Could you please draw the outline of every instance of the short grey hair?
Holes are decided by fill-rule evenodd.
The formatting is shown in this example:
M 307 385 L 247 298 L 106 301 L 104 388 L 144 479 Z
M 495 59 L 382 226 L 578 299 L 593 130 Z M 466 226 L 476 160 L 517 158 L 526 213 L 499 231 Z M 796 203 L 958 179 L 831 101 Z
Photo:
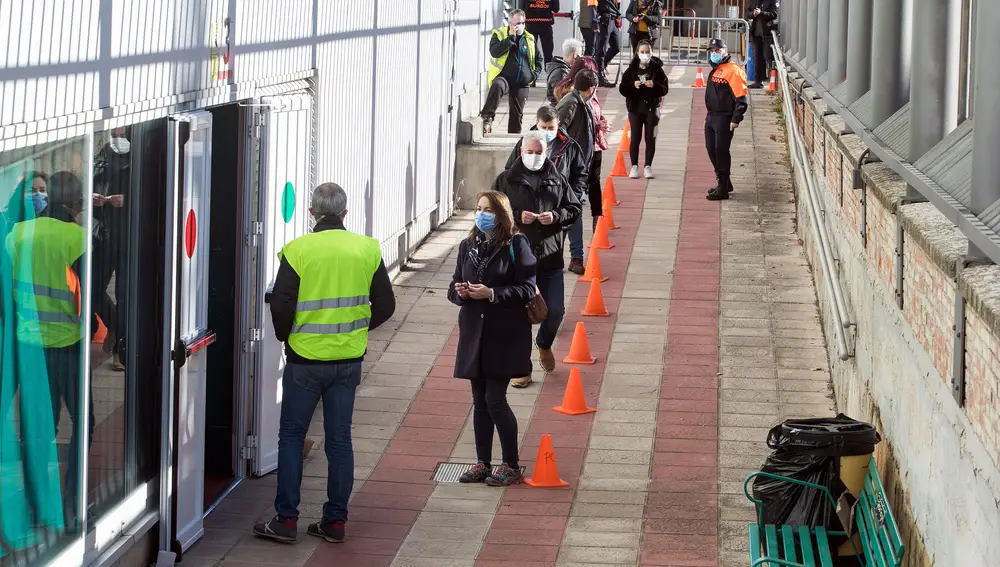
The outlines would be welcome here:
M 540 131 L 536 130 L 532 130 L 523 135 L 522 148 L 524 143 L 528 141 L 538 141 L 541 145 L 543 151 L 547 149 L 547 141 L 544 133 Z
M 328 182 L 322 184 L 315 188 L 312 196 L 311 203 L 312 213 L 314 217 L 318 219 L 324 216 L 333 215 L 338 217 L 342 217 L 347 207 L 347 196 L 345 190 L 335 183 Z
M 520 9 L 515 9 L 510 12 L 510 16 L 509 16 L 511 21 L 513 20 L 514 16 L 519 15 L 525 18 L 526 18 L 526 13 L 524 10 Z
M 583 55 L 585 48 L 584 42 L 575 38 L 568 38 L 562 43 L 562 48 L 564 57 L 568 57 L 574 53 L 578 55 Z

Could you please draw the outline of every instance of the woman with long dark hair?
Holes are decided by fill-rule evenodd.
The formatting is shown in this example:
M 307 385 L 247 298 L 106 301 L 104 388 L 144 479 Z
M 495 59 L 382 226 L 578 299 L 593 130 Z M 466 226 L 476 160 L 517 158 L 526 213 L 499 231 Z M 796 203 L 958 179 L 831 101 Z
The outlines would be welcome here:
M 630 149 L 631 168 L 629 174 L 630 178 L 639 178 L 639 148 L 641 141 L 645 141 L 645 158 L 643 172 L 645 179 L 653 178 L 652 163 L 655 152 L 656 133 L 660 118 L 660 104 L 669 91 L 668 79 L 663 69 L 663 62 L 652 54 L 651 42 L 643 40 L 638 43 L 637 52 L 631 63 L 624 73 L 619 91 L 625 97 L 631 130 Z
M 518 458 L 517 420 L 505 396 L 512 377 L 527 376 L 531 374 L 532 327 L 526 307 L 535 295 L 535 275 L 536 259 L 527 238 L 518 232 L 509 200 L 502 192 L 488 191 L 479 194 L 474 225 L 468 237 L 460 245 L 456 268 L 448 292 L 448 299 L 461 307 L 459 318 L 459 339 L 454 376 L 470 380 L 473 402 L 473 421 L 478 464 L 459 478 L 462 483 L 484 482 L 491 486 L 508 486 L 522 481 Z M 494 429 L 499 434 L 503 462 L 496 471 L 492 473 L 492 452 Z

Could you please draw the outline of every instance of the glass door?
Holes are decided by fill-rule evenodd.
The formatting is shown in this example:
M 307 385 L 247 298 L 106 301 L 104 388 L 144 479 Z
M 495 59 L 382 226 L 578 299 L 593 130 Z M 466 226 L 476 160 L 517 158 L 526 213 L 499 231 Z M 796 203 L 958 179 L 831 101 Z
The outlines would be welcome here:
M 207 328 L 209 255 L 208 229 L 211 188 L 212 115 L 204 110 L 170 117 L 168 128 L 168 188 L 166 264 L 164 362 L 164 433 L 161 471 L 161 547 L 181 554 L 203 535 L 204 496 L 205 380 L 206 348 L 215 341 L 215 334 Z
M 253 458 L 251 469 L 254 475 L 262 475 L 277 469 L 278 432 L 282 394 L 282 375 L 285 363 L 283 346 L 274 335 L 268 301 L 279 266 L 278 253 L 286 243 L 308 232 L 310 228 L 309 204 L 311 191 L 312 115 L 312 98 L 307 92 L 261 98 L 259 203 L 261 223 L 258 238 L 258 294 L 265 299 L 256 303 L 258 307 L 257 320 L 260 324 L 254 384 L 255 414 L 251 447 Z

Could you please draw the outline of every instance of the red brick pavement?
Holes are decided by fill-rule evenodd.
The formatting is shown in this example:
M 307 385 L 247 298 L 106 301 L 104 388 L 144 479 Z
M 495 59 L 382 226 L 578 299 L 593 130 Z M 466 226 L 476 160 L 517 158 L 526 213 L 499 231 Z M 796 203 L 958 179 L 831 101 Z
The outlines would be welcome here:
M 674 271 L 664 359 L 664 370 L 657 416 L 653 462 L 653 477 L 645 511 L 644 531 L 640 551 L 640 566 L 682 566 L 714 567 L 718 565 L 717 494 L 718 371 L 719 297 L 721 265 L 721 231 L 720 204 L 705 200 L 706 189 L 714 184 L 714 173 L 704 146 L 703 122 L 707 111 L 700 102 L 703 91 L 692 90 L 693 101 L 677 254 Z
M 352 501 L 350 507 L 349 536 L 345 543 L 336 545 L 321 543 L 306 563 L 306 567 L 349 565 L 353 567 L 389 567 L 421 511 L 425 506 L 435 486 L 431 479 L 436 463 L 448 460 L 460 436 L 471 407 L 471 399 L 467 381 L 452 378 L 458 337 L 457 325 L 408 409 L 386 450 Z
M 476 567 L 501 567 L 517 563 L 519 567 L 554 567 L 556 562 L 584 462 L 595 414 L 569 417 L 551 410 L 561 402 L 571 366 L 559 363 L 555 372 L 548 375 L 542 384 L 535 408 L 527 424 L 526 435 L 520 458 L 530 474 L 536 457 L 541 435 L 551 434 L 561 478 L 572 485 L 564 489 L 533 489 L 522 485 L 507 489 L 475 563 Z M 592 405 L 596 403 L 604 373 L 632 248 L 640 223 L 646 188 L 646 181 L 616 178 L 616 192 L 622 204 L 614 209 L 616 223 L 623 227 L 610 233 L 614 248 L 600 252 L 603 275 L 612 278 L 600 285 L 610 317 L 584 317 L 580 315 L 589 292 L 590 283 L 576 282 L 554 350 L 558 362 L 566 357 L 577 321 L 584 321 L 592 354 L 598 359 L 596 364 L 579 366 L 587 400 Z M 567 285 L 573 285 L 572 276 L 567 276 Z M 607 155 L 614 156 L 614 148 Z

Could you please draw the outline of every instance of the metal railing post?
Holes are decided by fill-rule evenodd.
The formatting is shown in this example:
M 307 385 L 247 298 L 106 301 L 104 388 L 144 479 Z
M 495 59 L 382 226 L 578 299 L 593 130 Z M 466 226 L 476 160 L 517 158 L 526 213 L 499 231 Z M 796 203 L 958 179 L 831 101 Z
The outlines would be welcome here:
M 819 0 L 818 4 L 817 25 L 816 54 L 816 67 L 815 74 L 817 78 L 822 76 L 827 71 L 828 65 L 829 48 L 830 26 L 830 0 Z
M 832 88 L 846 79 L 847 73 L 847 49 L 849 0 L 829 0 L 829 29 L 828 34 L 827 79 L 825 86 Z
M 874 128 L 883 123 L 905 104 L 909 98 L 910 85 L 912 18 L 912 0 L 874 0 L 873 47 L 870 60 L 871 76 L 871 123 L 867 126 Z
M 849 7 L 847 42 L 846 73 L 847 87 L 842 102 L 846 105 L 850 105 L 859 99 L 870 90 L 871 82 L 871 72 L 873 5 L 872 0 L 850 0 Z
M 910 89 L 910 133 L 908 161 L 913 163 L 958 126 L 959 88 L 961 45 L 960 23 L 962 6 L 960 0 L 914 0 L 912 50 L 913 62 Z M 907 191 L 912 195 L 919 194 L 912 186 Z M 935 41 L 926 41 L 933 36 Z
M 806 14 L 806 34 L 805 65 L 807 69 L 811 67 L 815 64 L 817 59 L 818 21 L 818 0 L 808 0 Z
M 1000 106 L 997 102 L 996 94 L 1000 88 L 1000 67 L 992 59 L 1000 50 L 1000 35 L 996 28 L 1000 20 L 1000 1 L 978 0 L 976 4 L 975 24 L 974 71 L 974 118 L 971 199 L 970 208 L 974 214 L 980 215 L 1000 198 L 1000 159 L 997 159 L 996 150 L 1000 145 Z M 974 248 L 970 245 L 970 255 L 981 256 Z

